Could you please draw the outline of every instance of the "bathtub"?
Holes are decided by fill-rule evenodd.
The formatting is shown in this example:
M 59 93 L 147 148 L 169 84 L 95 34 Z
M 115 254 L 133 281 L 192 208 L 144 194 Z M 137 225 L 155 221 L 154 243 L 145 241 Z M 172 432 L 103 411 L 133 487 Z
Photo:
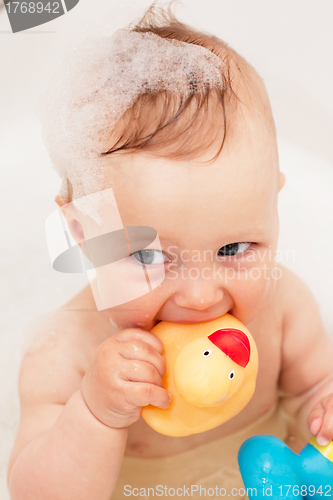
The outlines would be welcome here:
M 33 327 L 27 327 L 34 318 L 59 306 L 88 284 L 86 275 L 66 275 L 53 271 L 48 254 L 44 231 L 45 218 L 57 207 L 54 200 L 61 182 L 50 166 L 47 154 L 41 142 L 39 124 L 35 116 L 27 116 L 0 128 L 0 148 L 3 167 L 1 189 L 2 212 L 1 277 L 3 286 L 1 290 L 0 376 L 0 420 L 1 432 L 0 461 L 0 499 L 9 500 L 6 484 L 6 471 L 9 457 L 19 420 L 18 375 L 20 362 L 27 344 L 33 332 Z M 284 140 L 279 139 L 280 168 L 286 175 L 286 183 L 279 196 L 280 232 L 278 260 L 294 271 L 309 285 L 318 301 L 324 323 L 329 334 L 333 336 L 333 309 L 331 305 L 333 273 L 333 167 L 323 159 Z

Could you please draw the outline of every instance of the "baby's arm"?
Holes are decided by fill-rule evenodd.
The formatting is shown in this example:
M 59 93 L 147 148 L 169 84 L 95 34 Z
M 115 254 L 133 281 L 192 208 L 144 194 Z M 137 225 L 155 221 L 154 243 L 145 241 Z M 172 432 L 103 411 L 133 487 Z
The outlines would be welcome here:
M 12 500 L 70 500 L 109 500 L 116 484 L 126 444 L 128 425 L 139 418 L 141 408 L 131 402 L 131 391 L 128 390 L 128 408 L 120 415 L 117 407 L 112 409 L 113 399 L 119 382 L 114 372 L 120 371 L 120 365 L 114 366 L 115 357 L 124 365 L 123 373 L 126 379 L 126 368 L 131 370 L 131 345 L 135 344 L 136 358 L 145 357 L 143 338 L 148 342 L 160 342 L 151 333 L 135 330 L 124 330 L 99 346 L 85 375 L 80 368 L 80 364 L 72 349 L 57 348 L 50 351 L 43 351 L 27 354 L 22 363 L 20 375 L 21 421 L 17 437 L 8 468 L 8 484 Z M 150 388 L 146 404 L 150 403 L 168 406 L 168 393 L 160 387 L 147 383 L 143 386 Z M 151 366 L 151 378 L 155 377 L 155 383 L 162 385 L 155 370 Z M 162 356 L 152 348 L 150 358 L 157 357 L 161 365 Z M 140 399 L 140 384 L 135 384 L 137 399 Z M 127 351 L 127 360 L 119 355 L 119 351 Z M 116 406 L 122 402 L 118 392 Z M 133 337 L 141 336 L 141 341 L 133 341 Z M 125 380 L 122 387 L 123 397 L 126 384 Z M 160 391 L 157 398 L 153 387 Z M 117 336 L 124 342 L 116 341 Z M 92 380 L 97 376 L 99 380 Z
M 285 397 L 284 404 L 286 409 L 294 413 L 301 425 L 306 423 L 312 434 L 316 435 L 318 444 L 326 445 L 333 437 L 333 341 L 327 334 L 324 329 L 316 301 L 308 288 L 301 279 L 283 267 L 285 275 L 284 283 L 281 292 L 286 305 L 283 328 L 282 365 L 280 377 L 280 388 Z

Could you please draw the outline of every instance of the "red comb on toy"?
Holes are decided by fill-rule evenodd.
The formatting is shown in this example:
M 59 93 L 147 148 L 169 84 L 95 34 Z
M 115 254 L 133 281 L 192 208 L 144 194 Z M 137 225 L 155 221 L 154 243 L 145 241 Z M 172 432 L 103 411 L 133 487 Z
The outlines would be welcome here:
M 250 344 L 248 339 L 244 332 L 240 330 L 231 328 L 224 328 L 216 331 L 207 337 L 215 345 L 223 352 L 231 358 L 234 362 L 243 367 L 244 367 L 248 364 L 250 357 Z

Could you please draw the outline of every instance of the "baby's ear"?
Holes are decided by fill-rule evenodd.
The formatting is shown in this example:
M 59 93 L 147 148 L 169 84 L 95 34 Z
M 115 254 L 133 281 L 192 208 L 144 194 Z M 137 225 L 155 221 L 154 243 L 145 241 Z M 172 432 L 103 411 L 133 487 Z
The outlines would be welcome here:
M 285 183 L 285 174 L 281 172 L 279 174 L 279 192 L 282 189 Z
M 70 202 L 69 201 L 69 200 L 62 197 L 58 195 L 57 195 L 55 199 L 56 202 L 60 208 Z
M 58 196 L 54 199 L 59 206 L 63 215 L 66 219 L 68 227 L 72 236 L 79 245 L 85 238 L 82 226 L 78 219 L 72 204 L 68 200 Z

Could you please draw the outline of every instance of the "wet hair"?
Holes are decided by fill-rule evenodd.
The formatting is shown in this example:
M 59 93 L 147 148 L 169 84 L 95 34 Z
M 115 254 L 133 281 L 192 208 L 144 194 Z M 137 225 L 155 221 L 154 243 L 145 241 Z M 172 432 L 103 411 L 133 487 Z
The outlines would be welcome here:
M 218 144 L 218 149 L 215 155 L 204 164 L 214 161 L 222 150 L 228 133 L 233 131 L 233 116 L 241 103 L 257 112 L 263 110 L 266 116 L 271 116 L 270 106 L 261 77 L 256 72 L 252 66 L 226 43 L 214 35 L 196 29 L 179 21 L 172 10 L 177 0 L 173 0 L 165 7 L 156 5 L 156 1 L 148 8 L 141 19 L 130 24 L 127 29 L 139 33 L 152 33 L 166 39 L 172 39 L 203 47 L 219 57 L 223 63 L 221 73 L 222 84 L 220 87 L 197 85 L 197 75 L 193 74 L 189 93 L 183 96 L 166 89 L 144 92 L 137 96 L 133 104 L 126 109 L 114 126 L 108 131 L 100 153 L 101 157 L 118 154 L 143 152 L 173 160 L 187 160 L 197 158 Z M 69 182 L 69 194 L 71 199 L 71 190 Z
M 190 159 L 196 157 L 203 151 L 207 151 L 219 139 L 220 146 L 212 161 L 220 154 L 226 138 L 228 119 L 225 106 L 229 104 L 230 111 L 242 101 L 233 88 L 233 80 L 235 76 L 247 87 L 258 105 L 262 98 L 250 79 L 255 79 L 259 86 L 263 86 L 261 78 L 249 64 L 223 41 L 214 35 L 197 30 L 192 27 L 177 20 L 172 8 L 176 1 L 171 1 L 166 8 L 157 5 L 155 0 L 139 21 L 129 26 L 132 31 L 144 33 L 151 32 L 163 38 L 176 39 L 180 41 L 204 47 L 222 59 L 226 68 L 225 73 L 221 75 L 223 80 L 223 88 L 209 88 L 204 92 L 196 89 L 195 81 L 193 81 L 193 90 L 186 99 L 180 99 L 166 90 L 140 95 L 131 108 L 127 109 L 113 130 L 111 147 L 101 154 L 106 155 L 125 150 L 135 151 L 140 150 L 163 156 L 170 159 Z M 238 73 L 238 75 L 232 74 L 231 62 Z
M 194 74 L 191 93 L 183 99 L 167 90 L 162 90 L 155 93 L 145 93 L 138 96 L 132 107 L 126 110 L 114 128 L 110 137 L 110 148 L 101 154 L 108 155 L 116 152 L 125 151 L 134 152 L 139 150 L 151 153 L 155 155 L 177 160 L 194 158 L 204 151 L 209 150 L 216 141 L 220 140 L 220 146 L 218 151 L 211 161 L 215 159 L 221 151 L 225 141 L 227 129 L 226 101 L 239 99 L 233 89 L 230 71 L 230 59 L 237 56 L 227 44 L 215 36 L 197 30 L 177 20 L 172 8 L 175 2 L 173 1 L 165 8 L 156 5 L 156 0 L 147 10 L 139 21 L 129 26 L 132 31 L 144 33 L 151 32 L 163 38 L 175 39 L 184 42 L 204 47 L 222 59 L 225 64 L 226 72 L 222 73 L 223 87 L 217 88 L 207 87 L 203 92 L 202 87 L 197 89 Z

